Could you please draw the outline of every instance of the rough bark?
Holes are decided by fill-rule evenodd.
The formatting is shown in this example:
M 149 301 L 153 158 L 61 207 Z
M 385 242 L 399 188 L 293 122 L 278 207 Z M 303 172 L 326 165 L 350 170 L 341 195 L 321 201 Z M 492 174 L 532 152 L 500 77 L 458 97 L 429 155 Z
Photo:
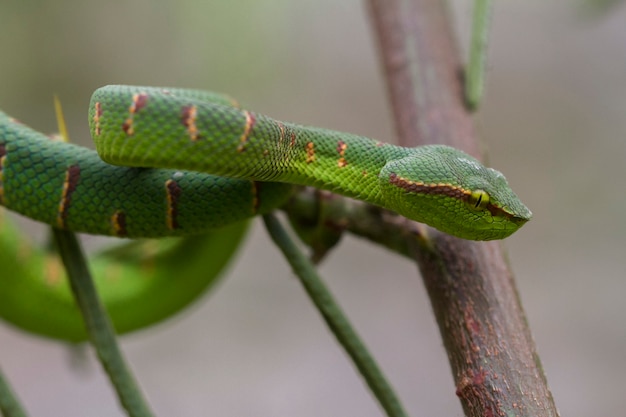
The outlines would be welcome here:
M 512 273 L 507 263 L 502 242 L 471 242 L 455 238 L 421 226 L 417 239 L 411 239 L 413 257 L 418 265 L 432 304 L 448 355 L 456 386 L 456 391 L 467 416 L 526 416 L 530 417 L 559 416 L 547 384 L 516 289 Z M 470 112 L 464 107 L 462 77 L 462 67 L 444 1 L 440 0 L 368 0 L 368 6 L 386 77 L 399 141 L 403 146 L 414 146 L 429 143 L 443 143 L 462 149 L 480 159 L 480 149 Z M 415 225 L 407 223 L 407 227 L 414 229 Z

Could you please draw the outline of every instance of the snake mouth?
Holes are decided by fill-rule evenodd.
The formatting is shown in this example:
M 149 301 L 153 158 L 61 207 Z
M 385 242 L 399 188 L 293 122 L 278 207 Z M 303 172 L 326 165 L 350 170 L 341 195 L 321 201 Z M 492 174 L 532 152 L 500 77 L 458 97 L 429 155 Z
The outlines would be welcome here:
M 531 215 L 530 215 L 527 217 L 512 216 L 509 220 L 517 226 L 520 227 L 530 220 Z
M 533 214 L 532 213 L 526 206 L 523 206 L 523 210 L 521 210 L 513 215 L 514 220 L 517 222 L 521 225 L 525 223 L 531 219 Z
M 493 217 L 503 217 L 515 224 L 520 226 L 527 222 L 532 217 L 532 213 L 529 209 L 524 206 L 522 210 L 513 210 L 507 207 L 501 207 L 495 204 L 490 204 L 487 208 Z
M 503 201 L 502 200 L 496 201 L 490 201 L 486 208 L 494 217 L 503 217 L 512 222 L 521 225 L 528 221 L 532 218 L 532 213 L 529 208 L 525 205 L 515 196 L 515 198 L 510 198 Z

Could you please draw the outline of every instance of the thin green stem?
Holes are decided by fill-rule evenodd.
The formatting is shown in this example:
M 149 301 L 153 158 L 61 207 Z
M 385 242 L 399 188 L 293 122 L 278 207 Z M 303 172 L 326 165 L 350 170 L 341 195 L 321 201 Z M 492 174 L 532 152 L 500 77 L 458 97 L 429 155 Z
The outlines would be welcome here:
M 476 110 L 478 107 L 482 98 L 484 89 L 484 77 L 487 53 L 487 48 L 490 18 L 491 0 L 475 0 L 474 6 L 472 27 L 470 45 L 469 59 L 466 70 L 465 89 L 465 98 L 466 104 L 470 110 Z
M 149 417 L 153 415 L 143 397 L 141 392 L 122 355 L 116 340 L 114 329 L 98 295 L 81 247 L 73 233 L 53 228 L 53 235 L 61 257 L 67 271 L 74 296 L 85 321 L 87 332 L 104 368 L 117 392 L 119 399 L 130 417 Z
M 396 395 L 373 358 L 349 322 L 341 309 L 309 260 L 297 247 L 274 215 L 268 214 L 263 217 L 267 229 L 272 239 L 281 250 L 307 292 L 336 338 L 346 351 L 389 417 L 404 417 L 406 414 Z
M 27 415 L 25 411 L 22 407 L 1 370 L 0 371 L 0 414 L 4 417 L 26 417 Z
M 413 259 L 413 243 L 422 240 L 422 232 L 424 228 L 416 223 L 396 214 L 360 201 L 335 195 L 320 202 L 318 191 L 310 187 L 306 187 L 293 194 L 291 199 L 281 208 L 287 215 L 294 228 L 306 227 L 319 221 L 319 211 L 322 204 L 324 211 L 324 215 L 321 227 L 336 231 L 344 231 L 369 240 L 409 259 Z

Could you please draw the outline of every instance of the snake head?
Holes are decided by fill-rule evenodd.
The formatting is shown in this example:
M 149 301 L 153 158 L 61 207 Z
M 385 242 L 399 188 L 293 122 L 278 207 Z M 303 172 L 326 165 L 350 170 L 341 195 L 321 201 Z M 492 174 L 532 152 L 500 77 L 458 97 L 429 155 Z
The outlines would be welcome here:
M 407 156 L 387 163 L 380 172 L 381 192 L 389 208 L 413 220 L 427 224 L 449 234 L 462 238 L 473 240 L 484 240 L 503 239 L 517 230 L 531 218 L 532 214 L 511 189 L 505 178 L 499 171 L 484 166 L 474 158 L 456 149 L 441 145 L 431 145 L 417 148 Z

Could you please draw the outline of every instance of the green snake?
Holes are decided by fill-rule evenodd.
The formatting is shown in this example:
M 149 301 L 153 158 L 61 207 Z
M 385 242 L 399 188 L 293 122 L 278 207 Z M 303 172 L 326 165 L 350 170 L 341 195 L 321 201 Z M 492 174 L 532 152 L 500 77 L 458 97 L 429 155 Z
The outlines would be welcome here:
M 277 208 L 289 198 L 294 185 L 308 185 L 368 202 L 462 238 L 476 240 L 502 239 L 510 235 L 530 219 L 531 213 L 510 188 L 502 174 L 460 151 L 443 145 L 404 148 L 351 134 L 281 122 L 239 107 L 233 100 L 221 95 L 194 90 L 122 86 L 107 86 L 94 91 L 89 108 L 90 130 L 99 154 L 81 147 L 54 141 L 0 113 L 0 203 L 9 209 L 53 226 L 79 232 L 132 238 L 147 237 L 188 236 L 213 230 Z M 25 297 L 30 289 L 22 287 L 20 295 L 4 291 L 2 297 Z
M 118 334 L 122 334 L 144 328 L 167 319 L 188 306 L 216 283 L 220 273 L 232 258 L 247 230 L 247 222 L 240 222 L 200 235 L 189 236 L 182 239 L 136 240 L 90 255 L 90 266 L 98 291 Z M 74 301 L 63 266 L 55 252 L 32 245 L 14 225 L 0 213 L 0 317 L 21 329 L 39 335 L 75 343 L 84 341 L 87 337 L 83 320 Z M 210 263 L 206 259 L 210 253 Z

